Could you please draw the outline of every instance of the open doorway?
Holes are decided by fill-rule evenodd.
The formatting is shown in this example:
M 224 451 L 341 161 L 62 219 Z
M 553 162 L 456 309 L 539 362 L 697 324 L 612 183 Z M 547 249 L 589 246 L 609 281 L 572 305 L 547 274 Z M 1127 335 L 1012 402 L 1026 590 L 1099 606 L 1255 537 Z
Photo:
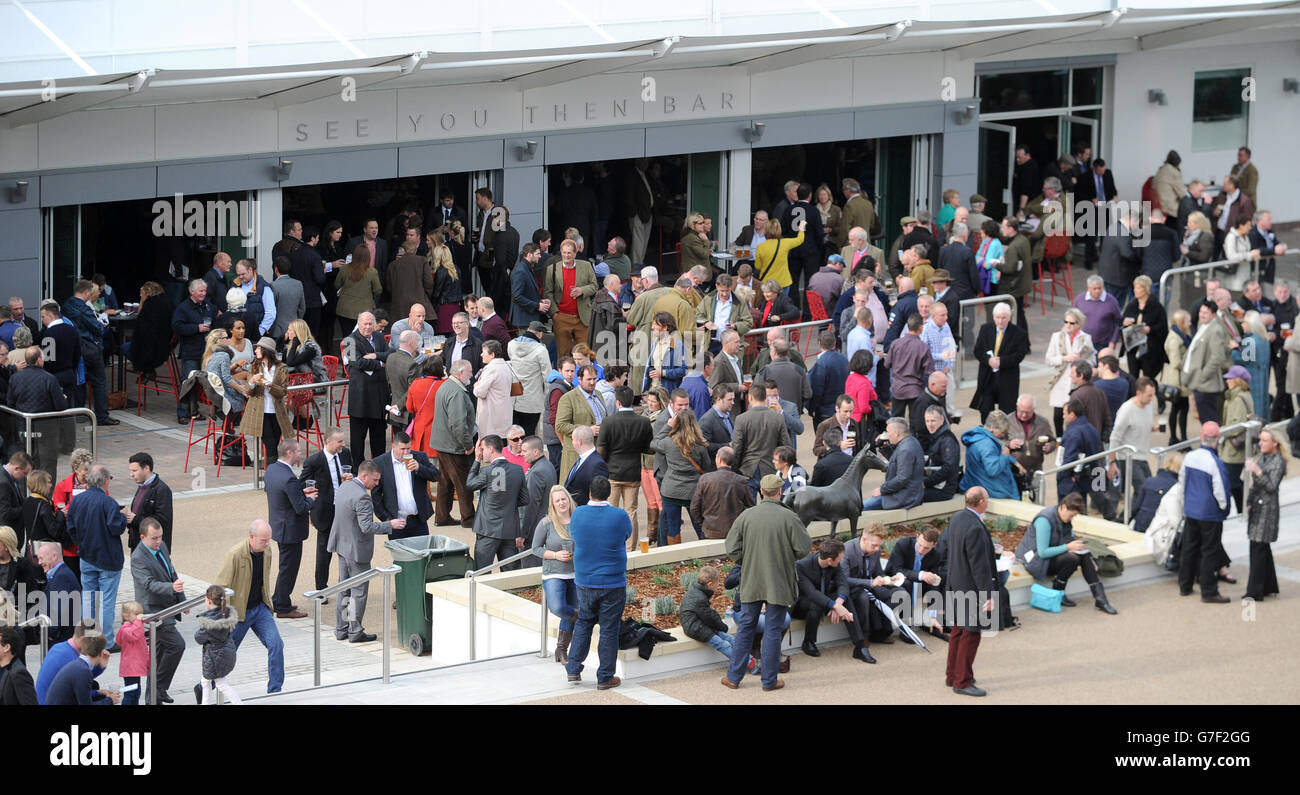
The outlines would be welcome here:
M 838 205 L 843 205 L 843 194 L 840 186 L 842 179 L 850 177 L 856 179 L 869 199 L 876 204 L 879 193 L 877 182 L 877 159 L 878 143 L 875 139 L 802 144 L 788 146 L 755 148 L 753 152 L 751 186 L 751 211 L 763 208 L 770 212 L 784 198 L 783 185 L 788 179 L 809 183 L 815 190 L 823 184 L 830 188 L 833 201 Z

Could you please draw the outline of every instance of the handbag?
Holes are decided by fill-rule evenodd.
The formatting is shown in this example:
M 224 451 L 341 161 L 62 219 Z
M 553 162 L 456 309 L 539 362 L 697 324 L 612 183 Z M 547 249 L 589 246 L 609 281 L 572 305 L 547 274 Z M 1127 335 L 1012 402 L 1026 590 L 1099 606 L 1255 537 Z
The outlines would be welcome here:
M 1030 607 L 1053 613 L 1060 613 L 1062 609 L 1061 604 L 1064 591 L 1050 588 L 1034 583 L 1031 587 Z
M 510 388 L 510 396 L 515 397 L 522 396 L 524 393 L 523 387 L 521 382 L 517 380 L 512 380 Z
M 411 420 L 406 426 L 404 430 L 408 437 L 412 437 L 416 417 L 423 409 L 429 398 L 436 390 L 432 389 L 427 390 L 425 397 L 421 403 L 420 408 L 411 416 Z

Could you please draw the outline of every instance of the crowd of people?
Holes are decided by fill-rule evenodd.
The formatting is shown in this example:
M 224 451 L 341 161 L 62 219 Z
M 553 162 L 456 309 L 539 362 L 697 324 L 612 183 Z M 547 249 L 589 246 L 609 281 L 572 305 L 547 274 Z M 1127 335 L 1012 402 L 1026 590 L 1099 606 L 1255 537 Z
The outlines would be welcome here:
M 576 228 L 553 251 L 546 229 L 524 244 L 489 190 L 477 191 L 474 235 L 449 203 L 427 228 L 417 211 L 403 214 L 392 241 L 380 239 L 375 218 L 346 243 L 336 221 L 319 231 L 288 220 L 267 281 L 253 261 L 220 254 L 174 309 L 152 282 L 141 290 L 140 324 L 175 335 L 181 372 L 224 407 L 239 438 L 265 446 L 267 513 L 228 554 L 218 583 L 236 592 L 211 596 L 204 642 L 205 699 L 222 686 L 248 628 L 268 647 L 271 692 L 283 684 L 283 649 L 274 620 L 305 617 L 290 599 L 311 525 L 317 527 L 315 585 L 326 588 L 332 555 L 342 580 L 371 566 L 374 535 L 413 536 L 456 523 L 474 532 L 474 565 L 541 566 L 548 607 L 561 621 L 556 658 L 578 682 L 594 623 L 602 625 L 598 687 L 614 687 L 612 648 L 622 613 L 627 552 L 680 543 L 686 518 L 699 538 L 726 538 L 738 594 L 733 638 L 707 600 L 722 573 L 704 571 L 682 612 L 687 633 L 729 656 L 728 688 L 761 669 L 765 690 L 780 687 L 779 631 L 764 633 L 762 662 L 749 654 L 755 633 L 802 617 L 807 655 L 816 656 L 819 619 L 849 623 L 855 658 L 871 663 L 871 642 L 888 642 L 893 628 L 874 607 L 898 591 L 977 591 L 997 624 L 1015 626 L 983 518 L 990 498 L 1028 498 L 1036 471 L 1054 469 L 1059 502 L 1044 508 L 1014 555 L 1032 575 L 1061 591 L 1076 569 L 1091 586 L 1098 610 L 1115 613 L 1070 521 L 1091 506 L 1107 519 L 1127 500 L 1140 530 L 1162 510 L 1184 513 L 1179 583 L 1185 594 L 1199 577 L 1202 601 L 1225 602 L 1217 584 L 1235 581 L 1219 536 L 1232 507 L 1247 514 L 1251 540 L 1249 598 L 1278 593 L 1268 544 L 1277 537 L 1277 489 L 1286 469 L 1282 438 L 1265 430 L 1247 456 L 1246 419 L 1291 418 L 1300 375 L 1295 299 L 1272 262 L 1287 251 L 1251 197 L 1258 178 L 1245 149 L 1214 202 L 1203 202 L 1200 182 L 1184 186 L 1173 151 L 1152 181 L 1159 203 L 1148 220 L 1116 210 L 1113 176 L 1084 149 L 1036 184 L 1018 157 L 1016 213 L 990 219 L 984 198 L 945 190 L 939 213 L 907 216 L 889 247 L 875 247 L 876 209 L 852 178 L 841 183 L 842 207 L 829 187 L 790 181 L 779 206 L 758 210 L 735 241 L 737 268 L 718 268 L 710 218 L 693 212 L 685 220 L 677 279 L 632 262 L 618 237 L 594 258 Z M 107 467 L 74 453 L 71 495 L 56 485 L 57 433 L 4 466 L 15 496 L 0 494 L 28 579 L 53 582 L 67 568 L 112 650 L 132 644 L 137 617 L 180 599 L 184 586 L 170 566 L 170 496 L 144 453 L 130 459 L 139 491 L 128 507 L 107 496 Z M 11 300 L 0 337 L 44 339 L 4 369 L 7 403 L 25 412 L 74 406 L 90 382 L 98 411 L 103 379 L 96 283 L 84 280 L 65 303 L 43 302 L 39 327 Z M 839 481 L 868 450 L 889 458 L 883 483 L 862 495 L 865 512 L 952 502 L 949 530 L 922 533 L 881 562 L 882 529 L 870 525 L 846 546 L 831 538 L 813 552 L 806 528 L 787 506 L 793 494 Z M 1021 365 L 1033 358 L 1025 307 L 1037 274 L 1058 269 L 1081 246 L 1091 274 L 1041 356 L 1052 373 L 1043 399 L 1021 388 Z M 323 382 L 336 349 L 346 376 L 349 431 L 329 429 L 318 452 L 304 459 L 298 432 L 322 417 L 320 401 L 287 401 L 290 376 Z M 950 642 L 949 685 L 977 696 L 971 668 L 983 619 L 936 615 L 922 625 Z M 1221 257 L 1228 261 L 1206 274 L 1204 299 L 1179 308 L 1161 303 L 1159 278 L 1170 266 Z M 374 640 L 362 625 L 368 590 L 362 583 L 338 599 L 335 637 L 352 643 Z M 961 433 L 953 368 L 964 349 L 979 363 L 972 409 L 980 422 Z M 1183 442 L 1194 414 L 1201 444 L 1173 468 L 1150 474 L 1153 432 Z M 129 533 L 137 599 L 115 635 L 114 608 L 123 533 Z M 1085 202 L 1110 214 L 1109 225 L 1087 240 L 1071 239 L 1057 222 Z M 144 379 L 172 353 L 139 333 L 130 356 Z M 185 642 L 164 633 L 158 685 L 164 695 Z M 102 652 L 93 632 L 78 639 L 77 693 Z M 985 295 L 1004 296 L 981 323 L 958 302 Z M 799 438 L 811 426 L 812 474 L 798 461 Z M 189 423 L 198 391 L 183 389 L 176 416 Z M 1138 452 L 1126 483 L 1121 453 L 1099 454 L 1128 445 Z M 815 355 L 796 345 L 799 331 L 817 341 Z M 278 544 L 278 572 L 273 585 L 270 541 Z

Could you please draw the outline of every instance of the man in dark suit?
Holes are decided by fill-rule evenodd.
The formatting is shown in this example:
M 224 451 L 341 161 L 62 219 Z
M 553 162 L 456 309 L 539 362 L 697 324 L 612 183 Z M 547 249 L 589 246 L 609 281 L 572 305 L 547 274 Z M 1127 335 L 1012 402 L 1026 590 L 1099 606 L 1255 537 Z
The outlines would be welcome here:
M 372 460 L 381 474 L 380 482 L 371 495 L 377 517 L 382 521 L 397 518 L 406 520 L 404 528 L 394 530 L 392 538 L 400 538 L 428 535 L 427 520 L 433 515 L 433 507 L 429 497 L 429 485 L 438 481 L 440 472 L 424 452 L 412 451 L 410 437 L 402 430 L 394 430 L 391 453 Z
M 1102 205 L 1115 199 L 1117 195 L 1113 174 L 1107 169 L 1104 159 L 1098 158 L 1092 161 L 1089 172 L 1078 177 L 1075 192 L 1077 208 L 1083 208 L 1086 202 L 1090 202 L 1094 205 L 1095 219 L 1094 229 L 1096 234 L 1085 238 L 1085 267 L 1091 269 L 1098 256 L 1098 241 L 1106 227 L 1106 218 Z
M 506 459 L 502 452 L 506 444 L 500 436 L 488 435 L 478 441 L 475 447 L 475 462 L 470 468 L 466 482 L 466 489 L 479 492 L 479 502 L 474 516 L 473 527 L 476 538 L 474 550 L 474 566 L 481 568 L 500 560 L 504 560 L 523 550 L 526 544 L 524 531 L 519 525 L 519 508 L 526 506 L 528 497 L 522 468 Z M 517 562 L 501 568 L 507 570 L 521 568 Z
M 496 303 L 491 297 L 482 297 L 478 302 L 481 321 L 480 330 L 485 341 L 489 339 L 494 339 L 501 343 L 503 352 L 511 340 L 511 336 L 504 318 L 496 312 Z
M 389 260 L 389 249 L 387 241 L 379 237 L 379 224 L 375 218 L 367 218 L 364 222 L 362 235 L 353 237 L 348 240 L 345 250 L 345 256 L 351 256 L 358 246 L 365 245 L 370 250 L 372 267 L 376 268 L 380 275 L 381 283 L 383 282 Z
M 311 520 L 317 531 L 315 574 L 315 589 L 320 590 L 328 586 L 330 555 L 328 548 L 335 512 L 335 495 L 340 485 L 351 477 L 352 460 L 350 452 L 344 445 L 344 431 L 340 428 L 333 428 L 326 434 L 323 448 L 310 456 L 304 462 L 301 475 L 302 480 L 314 480 L 319 496 L 312 505 Z
M 880 559 L 880 553 L 883 546 L 883 528 L 877 523 L 869 523 L 857 538 L 846 543 L 843 564 L 850 592 L 850 599 L 855 612 L 859 616 L 864 633 L 870 643 L 893 643 L 891 636 L 893 629 L 892 623 L 876 605 L 872 603 L 873 598 L 883 603 L 887 607 L 892 607 L 897 588 L 889 584 Z
M 362 311 L 358 318 L 357 329 L 345 338 L 343 348 L 347 361 L 349 381 L 348 386 L 348 408 L 351 430 L 351 448 L 359 458 L 364 455 L 366 435 L 369 434 L 371 455 L 376 458 L 383 454 L 386 434 L 385 408 L 390 396 L 383 366 L 391 351 L 383 341 L 382 335 L 376 333 L 374 314 Z
M 806 226 L 802 230 L 804 236 L 802 244 L 789 250 L 788 258 L 789 270 L 794 286 L 798 286 L 800 282 L 800 273 L 804 274 L 805 279 L 810 279 L 825 262 L 823 251 L 824 229 L 819 212 L 811 204 L 812 186 L 807 183 L 800 183 L 797 189 L 797 200 L 784 210 L 781 217 L 782 235 L 786 238 L 794 238 L 800 231 L 800 221 L 806 221 Z
M 500 205 L 493 209 L 498 214 L 493 222 L 499 227 L 492 236 L 493 250 L 490 270 L 484 284 L 484 290 L 497 307 L 508 308 L 511 302 L 511 272 L 518 259 L 520 251 L 520 237 L 518 231 L 509 221 L 509 210 L 505 207 Z
M 980 412 L 981 424 L 996 407 L 1008 415 L 1014 412 L 1019 392 L 1020 375 L 1019 368 L 1029 349 L 1027 333 L 1020 327 L 1011 324 L 1011 304 L 998 302 L 993 311 L 993 322 L 983 324 L 975 340 L 975 355 L 979 363 L 977 386 L 969 407 Z
M 641 483 L 641 455 L 649 452 L 653 433 L 651 419 L 634 412 L 635 396 L 630 386 L 622 385 L 613 389 L 618 408 L 602 422 L 597 453 L 606 462 L 611 483 L 611 505 L 624 508 L 632 522 L 633 533 L 629 541 L 629 550 L 639 543 L 640 533 L 638 511 L 638 496 Z M 654 528 L 657 518 L 657 509 L 649 509 L 649 525 Z
M 731 417 L 731 411 L 734 405 L 735 397 L 732 383 L 719 383 L 713 387 L 711 393 L 712 407 L 700 416 L 699 425 L 709 449 L 710 454 L 715 455 L 722 447 L 731 445 L 734 432 L 734 427 Z
M 1063 410 L 1063 417 L 1066 427 L 1061 440 L 1062 450 L 1062 462 L 1067 464 L 1101 452 L 1102 446 L 1099 432 L 1087 417 L 1083 403 L 1076 398 L 1072 398 Z M 1094 462 L 1073 468 L 1063 469 L 1057 473 L 1057 493 L 1062 497 L 1074 491 L 1090 500 L 1108 521 L 1114 518 L 1114 510 L 1104 490 L 1093 489 L 1099 470 L 1104 470 L 1104 462 Z
M 65 564 L 61 545 L 52 541 L 37 544 L 38 562 L 46 576 L 46 614 L 51 620 L 48 636 L 50 646 L 73 637 L 75 617 L 80 611 L 81 599 L 79 578 L 73 570 Z
M 992 627 L 991 614 L 997 606 L 1000 588 L 992 539 L 984 522 L 984 516 L 988 509 L 988 494 L 982 487 L 975 486 L 966 492 L 966 507 L 952 517 L 944 534 L 949 609 L 948 618 L 953 627 L 949 644 L 945 684 L 958 694 L 983 697 L 987 692 L 975 685 L 973 664 L 981 638 L 981 629 Z
M 941 564 L 941 554 L 936 548 L 940 535 L 936 527 L 927 524 L 918 536 L 904 536 L 896 541 L 885 569 L 885 576 L 892 577 L 901 573 L 906 581 L 904 587 L 910 598 L 910 616 L 919 616 L 927 595 L 932 594 L 941 598 L 940 586 L 942 581 L 938 571 Z M 949 640 L 938 623 L 937 609 L 935 615 L 927 617 L 927 627 L 931 633 L 944 640 Z M 908 622 L 915 625 L 921 623 L 913 618 Z
M 431 208 L 425 216 L 426 223 L 430 229 L 437 229 L 450 226 L 451 222 L 458 221 L 463 225 L 467 225 L 467 216 L 463 208 L 455 204 L 454 191 L 444 190 L 441 195 L 439 203 Z
M 173 507 L 173 494 L 169 486 L 153 471 L 154 463 L 152 456 L 145 452 L 138 452 L 129 458 L 130 478 L 139 486 L 126 513 L 128 522 L 128 543 L 131 550 L 136 548 L 142 535 L 142 523 L 149 518 L 155 519 L 162 525 L 163 541 L 167 546 L 168 550 L 172 549 Z
M 76 374 L 77 364 L 82 358 L 79 333 L 72 324 L 63 319 L 58 303 L 50 300 L 42 305 L 41 314 L 44 328 L 37 343 L 41 348 L 44 369 L 56 378 L 70 407 L 79 407 L 83 404 L 84 389 L 78 389 Z
M 380 477 L 379 467 L 373 462 L 362 462 L 358 467 L 357 477 L 341 485 L 338 492 L 334 519 L 328 549 L 339 555 L 339 576 L 341 582 L 356 576 L 371 567 L 375 535 L 399 533 L 408 526 L 403 519 L 397 518 L 376 522 L 375 517 L 379 510 L 379 501 L 373 502 L 367 488 L 378 492 Z M 335 638 L 353 643 L 376 641 L 376 635 L 365 632 L 361 622 L 366 609 L 369 581 L 351 587 L 340 595 L 336 608 Z
M 15 452 L 5 464 L 0 467 L 0 522 L 15 530 L 17 544 L 20 549 L 24 546 L 25 527 L 23 506 L 28 494 L 26 486 L 26 480 L 33 467 L 33 463 L 28 455 L 20 450 Z
M 307 617 L 291 601 L 301 562 L 302 545 L 308 536 L 308 516 L 318 492 L 315 488 L 305 490 L 292 468 L 298 465 L 301 459 L 300 445 L 295 439 L 281 441 L 277 449 L 278 460 L 268 466 L 265 475 L 265 489 L 268 507 L 268 521 L 272 529 L 272 538 L 277 542 L 280 556 L 278 576 L 272 598 L 272 604 L 276 618 L 285 619 Z
M 609 477 L 608 465 L 595 449 L 594 436 L 590 426 L 580 425 L 574 428 L 571 437 L 578 459 L 569 472 L 564 484 L 576 505 L 586 505 L 589 500 L 589 490 L 591 482 L 596 476 Z
M 184 586 L 171 562 L 171 554 L 164 537 L 165 529 L 157 518 L 151 516 L 143 519 L 139 525 L 141 543 L 135 547 L 129 559 L 136 597 L 147 614 L 156 613 L 186 600 Z M 159 702 L 169 703 L 173 700 L 167 693 L 185 649 L 185 643 L 175 625 L 179 617 L 172 617 L 154 624 L 159 652 L 156 682 L 151 682 L 149 687 L 154 688 Z
M 481 356 L 483 339 L 481 333 L 476 333 L 477 329 L 470 329 L 468 313 L 460 312 L 454 316 L 452 322 L 453 336 L 447 340 L 444 352 L 445 362 L 449 364 L 458 360 L 464 360 L 470 362 L 473 375 L 476 376 L 483 365 Z
M 810 657 L 819 657 L 821 653 L 816 644 L 819 626 L 823 617 L 828 617 L 832 623 L 845 623 L 854 645 L 852 657 L 866 663 L 875 663 L 866 649 L 859 617 L 846 606 L 850 600 L 848 583 L 843 566 L 845 544 L 834 537 L 822 541 L 819 549 L 797 561 L 795 567 L 800 596 L 790 610 L 792 617 L 806 620 L 802 651 Z
M 530 542 L 539 522 L 547 516 L 550 503 L 550 491 L 557 483 L 557 474 L 546 453 L 545 446 L 538 436 L 528 436 L 523 443 L 523 454 L 528 467 L 525 477 L 525 487 L 527 504 L 519 509 L 520 519 L 520 528 L 526 539 L 526 543 Z M 540 559 L 525 559 L 523 562 L 525 567 L 542 565 Z

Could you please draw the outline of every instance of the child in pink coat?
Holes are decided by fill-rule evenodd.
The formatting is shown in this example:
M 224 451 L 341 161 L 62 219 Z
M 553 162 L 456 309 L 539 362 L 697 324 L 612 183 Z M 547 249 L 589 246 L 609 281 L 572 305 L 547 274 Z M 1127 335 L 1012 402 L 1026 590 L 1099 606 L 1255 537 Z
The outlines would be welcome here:
M 148 674 L 150 655 L 142 619 L 143 609 L 139 602 L 127 602 L 122 607 L 122 623 L 117 632 L 115 640 L 121 651 L 119 659 L 119 673 L 127 687 L 134 685 L 134 689 L 124 692 L 122 705 L 136 705 L 140 703 L 142 678 Z

